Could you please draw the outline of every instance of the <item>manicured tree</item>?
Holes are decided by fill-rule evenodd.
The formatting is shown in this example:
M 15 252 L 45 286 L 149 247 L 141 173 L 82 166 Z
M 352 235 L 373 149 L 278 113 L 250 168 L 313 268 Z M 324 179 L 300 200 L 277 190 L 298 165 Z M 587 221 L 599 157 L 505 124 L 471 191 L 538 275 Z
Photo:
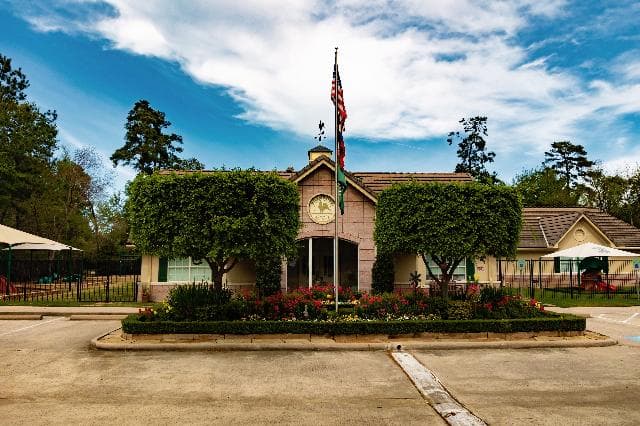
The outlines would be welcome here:
M 131 238 L 141 252 L 170 257 L 190 257 L 207 261 L 212 271 L 212 279 L 216 288 L 221 289 L 223 275 L 231 270 L 240 258 L 257 260 L 296 253 L 295 239 L 299 228 L 298 191 L 294 184 L 281 178 L 274 173 L 266 173 L 249 170 L 233 170 L 204 173 L 138 175 L 130 185 L 127 209 L 131 227 Z
M 382 192 L 378 201 L 374 237 L 379 251 L 390 253 L 418 253 L 425 263 L 429 276 L 440 286 L 443 297 L 447 297 L 449 283 L 457 266 L 467 257 L 479 257 L 490 255 L 498 257 L 511 256 L 515 254 L 521 226 L 521 201 L 516 191 L 509 187 L 485 185 L 478 183 L 461 184 L 421 183 L 413 182 L 394 186 Z M 441 276 L 430 268 L 427 256 L 439 266 Z
M 258 259 L 256 262 L 256 287 L 260 296 L 270 296 L 280 291 L 281 286 L 280 282 L 282 270 L 282 262 L 280 257 L 270 257 L 263 259 Z
M 372 269 L 372 289 L 374 293 L 378 293 L 393 292 L 394 286 L 395 273 L 393 259 L 392 255 L 388 253 L 378 253 Z

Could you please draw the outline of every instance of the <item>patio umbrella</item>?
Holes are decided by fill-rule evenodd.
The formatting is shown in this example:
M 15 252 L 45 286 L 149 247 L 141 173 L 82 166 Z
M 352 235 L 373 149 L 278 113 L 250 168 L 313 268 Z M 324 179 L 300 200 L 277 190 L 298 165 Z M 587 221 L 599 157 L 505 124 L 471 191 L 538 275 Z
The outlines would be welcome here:
M 600 258 L 601 262 L 606 262 L 605 265 L 600 264 L 601 268 L 605 268 L 605 272 L 608 272 L 608 258 L 630 258 L 637 257 L 638 254 L 588 242 L 577 246 L 542 256 L 542 258 L 559 258 L 561 257 L 578 259 L 595 258 Z M 587 264 L 583 261 L 578 266 L 577 275 L 579 286 L 582 278 L 579 272 L 582 269 L 588 269 Z M 587 259 L 591 261 L 595 259 Z
M 28 243 L 18 244 L 11 246 L 11 250 L 35 250 L 58 251 L 70 250 L 73 251 L 81 251 L 83 250 L 67 245 L 62 244 L 60 243 L 52 242 L 50 243 L 44 243 L 40 244 L 34 243 Z M 7 248 L 3 250 L 8 250 Z
M 0 225 L 0 244 L 8 245 L 8 257 L 7 261 L 8 267 L 6 281 L 6 294 L 8 295 L 11 282 L 11 273 L 12 251 L 16 249 L 43 250 L 52 250 L 56 251 L 65 250 L 79 250 L 74 248 L 40 236 L 35 235 L 4 225 Z
M 574 258 L 599 257 L 617 257 L 630 258 L 639 256 L 639 254 L 621 250 L 614 248 L 600 245 L 588 242 L 577 246 L 562 250 L 542 256 L 542 258 L 555 258 L 559 257 Z
M 34 244 L 61 244 L 57 242 L 43 237 L 35 235 L 7 226 L 0 224 L 0 242 L 8 245 L 12 247 L 18 244 L 23 244 L 27 243 Z

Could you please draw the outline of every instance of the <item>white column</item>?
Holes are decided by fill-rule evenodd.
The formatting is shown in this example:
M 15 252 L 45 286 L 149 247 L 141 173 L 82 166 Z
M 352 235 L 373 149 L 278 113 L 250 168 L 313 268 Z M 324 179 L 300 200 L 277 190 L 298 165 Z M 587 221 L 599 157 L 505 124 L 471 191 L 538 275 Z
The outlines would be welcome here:
M 313 274 L 312 276 L 313 268 L 313 247 L 312 249 L 313 243 L 313 238 L 309 237 L 308 252 L 308 288 L 311 288 L 313 283 Z
M 359 292 L 360 288 L 360 274 L 359 276 L 360 268 L 360 249 L 359 245 L 360 244 L 356 245 L 356 249 L 357 257 L 356 255 L 357 269 L 356 267 L 357 273 L 356 272 L 357 281 L 357 289 Z

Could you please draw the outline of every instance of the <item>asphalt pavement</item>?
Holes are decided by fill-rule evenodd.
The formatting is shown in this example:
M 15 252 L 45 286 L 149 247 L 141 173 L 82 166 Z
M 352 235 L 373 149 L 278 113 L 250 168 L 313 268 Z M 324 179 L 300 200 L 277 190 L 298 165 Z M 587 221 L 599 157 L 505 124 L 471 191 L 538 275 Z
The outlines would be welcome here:
M 547 309 L 555 312 L 568 313 L 587 316 L 587 329 L 602 334 L 606 335 L 616 340 L 623 345 L 640 347 L 640 306 L 633 306 L 631 307 L 585 307 L 563 308 L 551 307 Z
M 1 424 L 156 424 L 388 424 L 444 424 L 441 418 L 428 404 L 399 367 L 391 360 L 386 352 L 296 352 L 280 351 L 258 352 L 108 352 L 92 349 L 89 343 L 92 338 L 117 327 L 119 321 L 71 321 L 65 317 L 45 317 L 39 321 L 0 321 L 0 414 Z

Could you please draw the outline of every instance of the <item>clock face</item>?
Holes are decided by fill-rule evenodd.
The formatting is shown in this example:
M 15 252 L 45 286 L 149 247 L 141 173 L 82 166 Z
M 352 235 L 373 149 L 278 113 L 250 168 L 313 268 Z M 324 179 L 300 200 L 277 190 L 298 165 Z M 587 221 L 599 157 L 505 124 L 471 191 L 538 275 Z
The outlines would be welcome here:
M 332 197 L 326 194 L 318 194 L 311 199 L 309 203 L 309 215 L 314 222 L 320 224 L 327 224 L 334 220 L 335 216 L 335 203 Z

